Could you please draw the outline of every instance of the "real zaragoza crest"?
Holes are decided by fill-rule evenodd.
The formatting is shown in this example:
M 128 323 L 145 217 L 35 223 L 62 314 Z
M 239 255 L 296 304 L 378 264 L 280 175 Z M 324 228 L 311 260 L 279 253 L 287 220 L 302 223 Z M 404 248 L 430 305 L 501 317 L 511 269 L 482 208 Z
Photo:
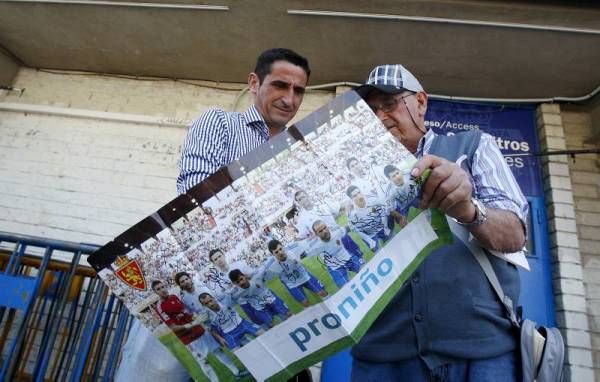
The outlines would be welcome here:
M 115 271 L 116 276 L 122 281 L 129 286 L 136 289 L 144 291 L 148 288 L 141 268 L 139 264 L 136 260 L 130 259 L 124 256 L 119 256 L 115 262 L 117 268 Z

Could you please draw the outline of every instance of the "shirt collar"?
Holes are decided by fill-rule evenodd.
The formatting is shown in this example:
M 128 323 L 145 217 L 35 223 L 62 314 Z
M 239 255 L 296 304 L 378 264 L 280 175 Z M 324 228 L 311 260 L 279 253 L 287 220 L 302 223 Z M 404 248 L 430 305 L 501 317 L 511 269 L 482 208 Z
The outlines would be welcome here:
M 250 125 L 256 123 L 261 123 L 265 125 L 266 125 L 266 123 L 254 104 L 253 104 L 244 112 L 242 114 L 247 125 Z
M 264 119 L 254 104 L 252 104 L 246 111 L 242 113 L 242 116 L 245 121 L 246 125 L 257 128 L 264 134 L 268 137 L 269 133 L 268 127 Z
M 432 143 L 433 139 L 435 136 L 435 134 L 432 129 L 428 129 L 427 133 L 420 139 L 415 155 L 416 157 L 420 157 L 427 153 L 429 150 Z

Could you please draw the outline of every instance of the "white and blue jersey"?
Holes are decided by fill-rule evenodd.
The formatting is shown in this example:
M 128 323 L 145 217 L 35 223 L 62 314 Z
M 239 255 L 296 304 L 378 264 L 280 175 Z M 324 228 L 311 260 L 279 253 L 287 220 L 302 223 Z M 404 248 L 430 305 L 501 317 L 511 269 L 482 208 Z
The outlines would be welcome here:
M 299 259 L 291 258 L 288 253 L 288 257 L 283 261 L 274 261 L 270 268 L 265 275 L 268 279 L 275 275 L 279 277 L 281 281 L 296 301 L 302 302 L 306 300 L 306 296 L 303 290 L 305 287 L 314 292 L 314 293 L 318 293 L 324 290 L 324 287 L 319 280 L 312 275 L 304 266 Z
M 303 209 L 299 209 L 298 214 L 298 220 L 296 227 L 298 230 L 298 239 L 302 240 L 308 254 L 317 245 L 318 239 L 313 230 L 313 224 L 317 221 L 322 221 L 329 227 L 339 227 L 336 220 L 336 216 L 339 210 L 339 205 L 336 210 L 333 206 L 326 204 L 320 204 L 314 206 L 312 210 Z
M 386 199 L 391 202 L 392 208 L 404 216 L 406 216 L 409 208 L 413 205 L 418 195 L 419 187 L 408 171 L 403 173 L 404 182 L 401 186 L 397 186 L 390 181 L 386 189 Z
M 204 283 L 206 287 L 212 291 L 211 295 L 219 299 L 221 296 L 231 294 L 235 286 L 229 278 L 229 272 L 234 269 L 238 269 L 247 274 L 252 272 L 250 267 L 246 264 L 240 262 L 236 262 L 231 264 L 227 270 L 222 270 L 215 266 L 210 266 L 204 270 Z
M 186 291 L 182 289 L 181 292 L 181 299 L 186 309 L 195 314 L 207 314 L 209 309 L 203 306 L 200 302 L 198 298 L 201 293 L 209 292 L 203 284 L 194 280 L 194 288 L 193 292 Z M 188 346 L 193 350 L 204 358 L 211 352 L 214 352 L 220 348 L 220 346 L 211 334 L 205 333 L 198 339 L 190 343 Z
M 211 293 L 211 291 L 203 284 L 195 280 L 193 282 L 194 290 L 191 292 L 181 289 L 181 299 L 187 309 L 193 313 L 197 314 L 206 313 L 206 308 L 199 302 L 199 295 L 203 293 Z
M 312 228 L 314 222 L 320 220 L 324 222 L 329 226 L 337 227 L 338 225 L 335 219 L 336 212 L 332 206 L 324 204 L 314 206 L 312 210 L 303 209 L 299 209 L 298 214 L 298 222 L 296 226 L 299 232 L 298 236 L 303 239 L 310 238 L 315 236 L 314 232 Z
M 207 309 L 208 314 L 211 325 L 219 329 L 224 333 L 228 333 L 234 330 L 237 326 L 241 324 L 244 319 L 242 318 L 233 306 L 227 305 L 221 302 L 217 301 L 219 307 L 219 311 L 215 311 L 211 309 Z
M 224 271 L 214 266 L 211 266 L 204 271 L 204 282 L 205 286 L 213 292 L 215 298 L 219 298 L 223 295 L 229 294 L 234 289 L 234 285 L 229 278 L 228 271 Z
M 250 286 L 247 288 L 238 287 L 233 296 L 239 303 L 247 303 L 256 310 L 260 310 L 265 309 L 266 306 L 275 302 L 276 298 L 274 294 L 263 282 L 259 281 L 250 280 Z
M 283 301 L 261 281 L 257 281 L 251 280 L 248 288 L 239 287 L 235 293 L 234 298 L 240 303 L 247 303 L 254 309 L 256 317 L 261 325 L 271 325 L 273 321 L 274 316 L 279 315 L 283 321 L 287 316 L 289 309 Z
M 356 186 L 367 199 L 379 199 L 384 196 L 384 190 L 381 183 L 375 175 L 371 177 L 358 177 L 354 176 L 351 181 L 352 184 Z
M 311 276 L 310 274 L 300 260 L 288 257 L 283 261 L 274 261 L 270 267 L 267 273 L 273 273 L 278 276 L 284 285 L 289 288 L 295 288 L 309 281 Z
M 264 284 L 264 275 L 274 263 L 275 259 L 271 257 L 257 269 L 249 274 L 242 271 L 245 275 L 251 278 L 249 281 L 250 286 L 247 288 L 243 288 L 238 285 L 238 286 L 232 294 L 232 298 L 241 304 L 249 304 L 253 309 L 258 310 L 264 309 L 266 305 L 270 304 L 275 302 L 276 298 L 275 294 Z
M 218 302 L 220 310 L 214 311 L 211 309 L 207 309 L 212 328 L 218 332 L 223 337 L 227 343 L 228 348 L 234 349 L 242 345 L 246 334 L 256 336 L 260 328 L 241 317 L 233 307 L 224 305 Z
M 306 240 L 302 240 L 298 241 L 294 241 L 286 245 L 286 253 L 295 258 L 301 258 L 304 253 L 304 255 L 308 254 L 309 250 L 309 242 L 308 244 Z
M 348 252 L 341 239 L 345 236 L 344 230 L 336 230 L 331 233 L 331 238 L 327 241 L 320 240 L 320 245 L 317 250 L 319 258 L 324 263 L 337 286 L 340 287 L 349 281 L 348 271 L 358 272 L 362 266 L 363 262 L 360 250 L 355 244 L 353 247 L 353 253 Z
M 353 210 L 348 214 L 348 223 L 351 228 L 352 229 L 365 234 L 373 238 L 379 234 L 387 223 L 387 209 L 385 204 L 374 203 L 370 203 L 367 200 L 367 206 L 363 208 L 356 207 L 355 205 Z
M 345 266 L 347 262 L 351 260 L 351 254 L 345 249 L 341 240 L 345 233 L 344 231 L 337 229 L 331 232 L 331 237 L 329 241 L 319 240 L 319 244 L 315 251 L 319 257 L 326 266 L 331 269 L 337 269 Z

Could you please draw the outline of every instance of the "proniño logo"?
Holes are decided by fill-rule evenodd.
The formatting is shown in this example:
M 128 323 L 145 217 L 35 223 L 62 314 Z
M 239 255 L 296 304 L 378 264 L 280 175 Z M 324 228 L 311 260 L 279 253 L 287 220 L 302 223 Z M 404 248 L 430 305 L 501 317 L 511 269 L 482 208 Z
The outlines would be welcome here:
M 326 330 L 333 330 L 339 328 L 342 324 L 342 320 L 348 319 L 353 311 L 357 309 L 358 307 L 372 291 L 371 287 L 377 286 L 380 282 L 380 278 L 384 278 L 392 272 L 393 266 L 393 261 L 389 258 L 383 258 L 375 268 L 376 272 L 372 272 L 367 268 L 361 272 L 359 285 L 353 282 L 350 285 L 351 294 L 345 297 L 337 307 L 337 313 L 328 313 L 319 318 L 309 321 L 304 325 L 293 330 L 287 333 L 302 352 L 307 350 L 306 344 L 310 341 L 313 336 L 319 336 Z

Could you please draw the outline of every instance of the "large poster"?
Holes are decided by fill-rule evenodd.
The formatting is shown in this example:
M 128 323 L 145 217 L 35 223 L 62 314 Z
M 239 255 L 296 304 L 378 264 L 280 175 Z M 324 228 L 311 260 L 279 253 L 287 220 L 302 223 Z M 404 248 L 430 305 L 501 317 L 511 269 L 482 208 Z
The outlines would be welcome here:
M 333 101 L 164 206 L 99 250 L 88 259 L 109 287 L 182 363 L 196 380 L 285 380 L 297 372 L 358 341 L 410 274 L 431 250 L 451 239 L 445 217 L 432 211 L 418 211 L 415 203 L 423 179 L 413 179 L 409 173 L 416 159 L 388 133 L 363 100 L 355 92 L 347 92 Z

